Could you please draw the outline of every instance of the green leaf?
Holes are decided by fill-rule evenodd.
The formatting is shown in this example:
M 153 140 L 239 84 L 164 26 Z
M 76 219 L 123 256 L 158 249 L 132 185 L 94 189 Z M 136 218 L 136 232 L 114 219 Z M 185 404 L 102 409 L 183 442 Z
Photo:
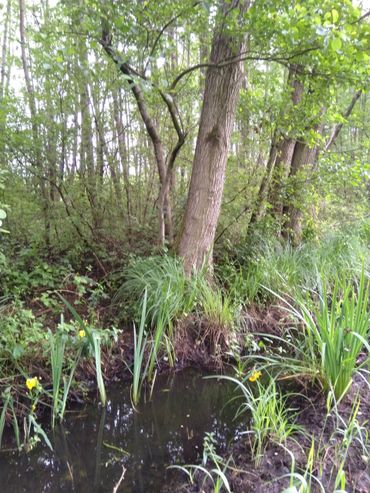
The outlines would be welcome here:
M 52 452 L 53 450 L 53 448 L 50 441 L 45 432 L 40 425 L 36 422 L 35 418 L 31 415 L 29 415 L 29 420 L 32 425 L 33 425 L 34 431 L 37 434 L 41 436 L 46 444 L 50 449 Z
M 336 37 L 337 38 L 333 38 L 330 43 L 330 46 L 333 51 L 338 51 L 340 50 L 342 46 L 342 42 L 340 38 Z
M 331 12 L 332 18 L 334 24 L 338 21 L 339 17 L 339 14 L 337 10 L 335 9 L 334 8 Z
M 2 209 L 0 209 L 0 220 L 2 220 L 6 218 L 6 212 Z
M 15 360 L 19 359 L 24 353 L 24 348 L 23 346 L 19 344 L 15 344 L 12 351 L 12 355 Z

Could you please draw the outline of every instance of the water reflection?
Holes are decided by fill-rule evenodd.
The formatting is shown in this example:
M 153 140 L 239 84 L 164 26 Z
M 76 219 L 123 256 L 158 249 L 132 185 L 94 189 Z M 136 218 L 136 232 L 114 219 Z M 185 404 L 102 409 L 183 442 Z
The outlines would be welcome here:
M 224 406 L 233 394 L 233 387 L 224 381 L 204 380 L 196 371 L 186 371 L 173 377 L 158 379 L 152 400 L 142 405 L 138 414 L 132 411 L 128 387 L 110 389 L 108 406 L 104 410 L 91 405 L 76 414 L 70 414 L 63 425 L 56 428 L 52 436 L 54 452 L 41 445 L 29 455 L 0 455 L 0 493 L 101 493 L 105 492 L 138 493 L 159 493 L 165 485 L 172 481 L 175 471 L 166 471 L 167 465 L 199 462 L 205 432 L 214 432 L 218 442 L 225 448 L 236 432 L 236 425 L 233 421 L 235 406 Z M 126 471 L 120 484 L 124 467 Z

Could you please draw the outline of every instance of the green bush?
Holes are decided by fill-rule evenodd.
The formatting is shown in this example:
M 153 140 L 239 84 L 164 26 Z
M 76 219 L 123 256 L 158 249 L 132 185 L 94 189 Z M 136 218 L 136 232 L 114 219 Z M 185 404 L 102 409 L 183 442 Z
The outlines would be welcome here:
M 11 358 L 16 359 L 30 357 L 36 354 L 40 356 L 40 348 L 42 348 L 47 338 L 47 334 L 43 326 L 42 321 L 36 319 L 31 309 L 26 309 L 21 301 L 17 301 L 4 306 L 0 314 L 0 354 L 2 358 Z

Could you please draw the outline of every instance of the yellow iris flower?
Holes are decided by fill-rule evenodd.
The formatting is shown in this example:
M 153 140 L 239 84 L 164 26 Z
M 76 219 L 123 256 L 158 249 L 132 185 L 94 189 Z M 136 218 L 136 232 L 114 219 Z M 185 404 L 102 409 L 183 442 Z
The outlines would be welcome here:
M 86 334 L 85 330 L 81 329 L 78 333 L 78 335 L 80 338 L 84 338 Z
M 34 378 L 27 378 L 26 381 L 26 386 L 30 391 L 35 388 L 39 388 L 40 386 L 39 382 L 37 377 L 32 377 Z
M 249 376 L 249 381 L 252 382 L 254 382 L 260 378 L 262 374 L 261 371 L 254 371 L 250 377 Z

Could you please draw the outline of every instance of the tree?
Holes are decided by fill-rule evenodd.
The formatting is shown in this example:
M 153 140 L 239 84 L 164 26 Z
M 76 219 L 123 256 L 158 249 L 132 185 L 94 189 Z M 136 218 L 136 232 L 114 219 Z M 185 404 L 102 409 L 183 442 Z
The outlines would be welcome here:
M 126 54 L 120 52 L 112 46 L 113 38 L 107 12 L 106 5 L 103 1 L 101 44 L 107 54 L 125 77 L 136 101 L 139 112 L 153 147 L 160 183 L 160 190 L 157 202 L 159 225 L 159 244 L 164 247 L 166 239 L 171 246 L 174 236 L 174 229 L 170 191 L 176 159 L 185 142 L 187 134 L 183 126 L 174 97 L 174 93 L 170 94 L 158 88 L 160 96 L 165 105 L 177 137 L 177 141 L 167 153 L 158 125 L 150 112 L 143 89 L 140 82 L 149 82 L 144 70 L 140 71 L 132 67 L 126 60 Z M 152 56 L 164 32 L 180 15 L 180 13 L 168 21 L 156 37 L 151 50 Z M 197 4 L 192 4 L 192 8 Z
M 50 248 L 50 232 L 51 226 L 50 222 L 48 194 L 47 187 L 44 178 L 44 170 L 42 158 L 40 132 L 39 126 L 37 122 L 37 110 L 35 94 L 26 48 L 27 42 L 25 28 L 25 0 L 19 0 L 19 27 L 21 46 L 21 57 L 29 106 L 31 121 L 32 135 L 34 143 L 34 162 L 33 160 L 36 178 L 36 183 L 39 187 L 41 195 L 44 225 L 44 237 L 46 246 Z
M 235 1 L 229 2 L 223 1 L 220 8 L 220 13 L 223 20 L 216 30 L 212 44 L 209 66 L 206 74 L 204 95 L 189 191 L 178 250 L 179 255 L 183 257 L 186 272 L 190 274 L 192 270 L 199 270 L 206 260 L 211 266 L 213 246 L 221 205 L 229 147 L 239 93 L 242 84 L 243 74 L 243 64 L 241 59 L 246 49 L 246 33 L 242 31 L 236 34 L 232 35 L 226 21 L 228 16 L 238 12 L 238 25 L 242 24 L 244 15 L 249 6 L 249 1 Z M 221 67 L 217 66 L 226 60 L 230 61 Z

